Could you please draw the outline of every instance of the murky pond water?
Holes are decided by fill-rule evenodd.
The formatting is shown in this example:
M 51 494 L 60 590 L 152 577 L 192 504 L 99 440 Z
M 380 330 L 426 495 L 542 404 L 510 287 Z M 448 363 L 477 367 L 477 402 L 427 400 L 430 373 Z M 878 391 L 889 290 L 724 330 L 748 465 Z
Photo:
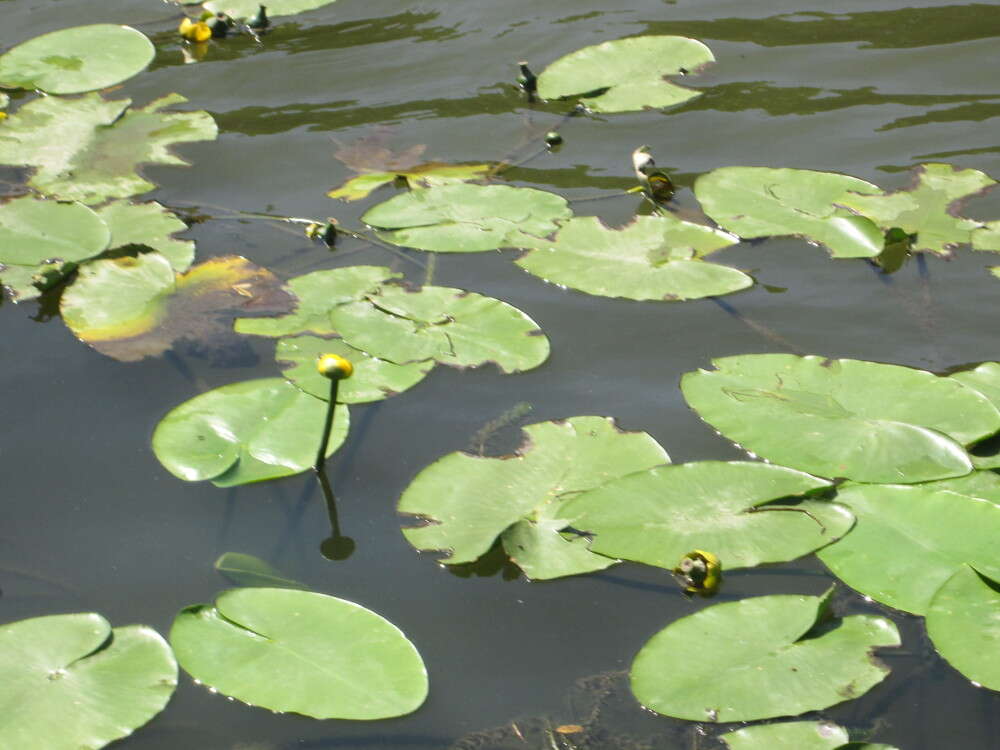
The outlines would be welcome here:
M 594 747 L 714 747 L 686 724 L 645 714 L 615 678 L 654 631 L 703 604 L 686 601 L 664 572 L 635 565 L 549 583 L 529 583 L 483 567 L 458 575 L 415 553 L 400 533 L 395 501 L 418 470 L 443 454 L 466 447 L 483 425 L 523 402 L 532 406 L 527 422 L 584 414 L 613 415 L 624 428 L 651 432 L 677 462 L 740 456 L 687 408 L 677 387 L 680 375 L 724 355 L 790 350 L 940 369 L 1000 357 L 993 314 L 1000 302 L 1000 283 L 984 271 L 996 258 L 964 250 L 953 260 L 911 264 L 884 284 L 863 262 L 835 262 L 803 241 L 779 238 L 723 251 L 721 261 L 754 271 L 756 287 L 725 299 L 735 313 L 709 300 L 666 305 L 602 299 L 549 286 L 510 263 L 515 252 L 439 256 L 433 281 L 501 298 L 529 313 L 551 337 L 553 357 L 537 371 L 506 377 L 489 367 L 463 372 L 440 368 L 410 392 L 378 404 L 354 408 L 350 441 L 331 462 L 343 531 L 357 542 L 348 560 L 327 561 L 318 549 L 330 533 L 326 508 L 311 474 L 229 490 L 178 481 L 161 467 L 148 448 L 152 429 L 167 410 L 204 389 L 276 373 L 271 342 L 255 339 L 213 358 L 186 351 L 130 365 L 110 360 L 78 342 L 51 312 L 32 303 L 0 309 L 0 388 L 4 425 L 0 440 L 0 621 L 71 611 L 99 611 L 115 624 L 148 623 L 164 634 L 181 606 L 209 600 L 226 585 L 211 565 L 226 550 L 253 553 L 316 590 L 363 603 L 396 623 L 418 645 L 430 671 L 431 697 L 414 715 L 391 721 L 352 723 L 279 716 L 210 694 L 185 677 L 165 712 L 118 747 L 135 749 L 436 748 L 545 747 L 544 722 L 593 724 Z M 839 170 L 893 189 L 905 185 L 909 166 L 936 159 L 1000 176 L 1000 85 L 995 71 L 1000 5 L 878 1 L 562 0 L 535 2 L 348 0 L 280 22 L 260 47 L 244 37 L 213 45 L 202 62 L 184 65 L 174 7 L 161 3 L 0 0 L 0 48 L 41 32 L 92 21 L 136 24 L 158 44 L 155 64 L 121 89 L 138 104 L 175 90 L 216 117 L 220 139 L 179 149 L 195 168 L 156 167 L 146 172 L 161 187 L 149 196 L 169 206 L 337 218 L 349 227 L 388 191 L 356 204 L 333 203 L 324 193 L 351 175 L 332 155 L 336 147 L 388 125 L 396 148 L 427 144 L 426 156 L 455 163 L 530 155 L 566 105 L 527 105 L 512 85 L 519 58 L 537 67 L 589 43 L 646 33 L 690 35 L 708 43 L 719 62 L 689 81 L 706 95 L 672 110 L 574 118 L 563 126 L 565 145 L 507 173 L 510 179 L 579 200 L 633 185 L 629 153 L 645 142 L 686 189 L 697 175 L 727 164 Z M 919 618 L 892 613 L 904 637 L 904 650 L 884 656 L 893 676 L 865 696 L 822 715 L 905 750 L 997 747 L 1000 697 L 972 686 L 933 653 Z M 285 225 L 219 219 L 192 227 L 201 258 L 238 252 L 288 278 L 308 270 L 365 263 L 392 265 L 416 282 L 426 279 L 427 253 L 395 253 L 349 240 L 332 255 Z M 790 564 L 728 575 L 722 601 L 771 592 L 820 593 L 834 580 L 813 557 Z M 644 208 L 635 196 L 577 203 L 574 209 L 619 225 Z M 880 610 L 842 587 L 837 604 L 847 612 Z M 972 215 L 997 216 L 1000 197 L 971 202 Z M 491 450 L 516 446 L 516 428 L 497 434 Z

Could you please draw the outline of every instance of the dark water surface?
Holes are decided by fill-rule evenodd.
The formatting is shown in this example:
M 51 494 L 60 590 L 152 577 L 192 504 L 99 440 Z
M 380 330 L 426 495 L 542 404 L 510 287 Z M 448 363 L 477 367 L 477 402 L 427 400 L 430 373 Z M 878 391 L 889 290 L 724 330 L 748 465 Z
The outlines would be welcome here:
M 863 262 L 835 262 L 803 241 L 780 238 L 720 253 L 722 262 L 753 270 L 760 284 L 725 300 L 760 326 L 755 330 L 711 301 L 663 304 L 602 299 L 549 286 L 512 265 L 513 252 L 438 256 L 433 282 L 497 296 L 524 310 L 544 328 L 554 346 L 550 361 L 534 372 L 504 377 L 491 367 L 464 372 L 438 368 L 418 387 L 381 404 L 353 407 L 350 441 L 331 463 L 344 531 L 358 542 L 350 559 L 331 563 L 318 550 L 329 531 L 325 507 L 310 474 L 231 490 L 180 482 L 161 468 L 149 449 L 150 433 L 165 411 L 207 388 L 276 373 L 272 342 L 254 339 L 214 360 L 189 354 L 125 365 L 92 351 L 34 302 L 0 309 L 0 390 L 4 423 L 0 447 L 0 622 L 71 611 L 98 611 L 116 625 L 146 622 L 165 634 L 180 607 L 208 600 L 228 585 L 211 568 L 218 554 L 232 550 L 258 555 L 316 590 L 356 601 L 391 619 L 416 643 L 428 666 L 432 691 L 425 706 L 407 718 L 373 723 L 318 721 L 251 708 L 196 687 L 186 675 L 164 714 L 115 747 L 135 749 L 447 748 L 467 734 L 520 721 L 526 741 L 460 746 L 546 748 L 530 716 L 580 724 L 588 690 L 608 702 L 608 732 L 649 739 L 648 748 L 715 747 L 684 723 L 647 715 L 618 683 L 578 680 L 627 668 L 638 647 L 665 624 L 704 605 L 684 600 L 664 572 L 635 565 L 545 584 L 506 579 L 500 574 L 459 576 L 416 554 L 400 534 L 394 503 L 418 470 L 444 454 L 467 446 L 478 429 L 522 401 L 534 407 L 526 422 L 586 414 L 613 415 L 624 428 L 649 431 L 676 461 L 738 458 L 741 454 L 689 412 L 678 390 L 678 377 L 718 356 L 788 349 L 938 369 L 1000 357 L 996 324 L 1000 283 L 985 271 L 997 258 L 964 249 L 950 262 L 929 257 L 924 277 L 914 263 L 883 284 Z M 643 143 L 688 187 L 696 175 L 724 165 L 768 165 L 843 171 L 892 189 L 904 185 L 911 165 L 935 159 L 1000 175 L 1000 80 L 996 73 L 1000 4 L 822 0 L 454 1 L 348 0 L 280 22 L 261 47 L 244 38 L 213 45 L 202 63 L 183 65 L 175 8 L 158 1 L 0 0 L 0 49 L 47 30 L 94 22 L 135 23 L 158 43 L 155 64 L 121 89 L 138 104 L 175 90 L 217 118 L 220 140 L 179 149 L 195 168 L 155 167 L 145 173 L 162 187 L 148 196 L 166 204 L 337 218 L 349 227 L 390 189 L 357 204 L 334 204 L 324 193 L 352 174 L 332 156 L 337 145 L 391 125 L 395 147 L 428 144 L 426 157 L 448 161 L 479 161 L 532 151 L 566 105 L 527 106 L 511 85 L 519 58 L 539 69 L 566 52 L 600 41 L 647 33 L 692 35 L 710 45 L 719 62 L 688 82 L 706 95 L 673 110 L 575 118 L 564 126 L 565 146 L 507 174 L 512 180 L 579 199 L 632 185 L 629 153 Z M 904 750 L 997 748 L 1000 697 L 972 686 L 933 653 L 919 618 L 895 614 L 905 648 L 885 655 L 893 676 L 865 696 L 822 714 Z M 388 264 L 422 282 L 429 254 L 398 255 L 351 240 L 333 255 L 285 227 L 254 221 L 210 221 L 191 228 L 200 259 L 237 252 L 287 278 L 312 269 L 367 263 Z M 732 573 L 720 600 L 783 592 L 819 594 L 833 580 L 812 557 L 792 564 Z M 636 197 L 577 203 L 575 209 L 620 225 L 642 206 Z M 841 587 L 840 608 L 846 612 L 881 610 Z M 1000 196 L 973 202 L 972 214 L 996 218 Z M 641 747 L 606 739 L 594 747 Z M 517 443 L 510 430 L 493 447 Z

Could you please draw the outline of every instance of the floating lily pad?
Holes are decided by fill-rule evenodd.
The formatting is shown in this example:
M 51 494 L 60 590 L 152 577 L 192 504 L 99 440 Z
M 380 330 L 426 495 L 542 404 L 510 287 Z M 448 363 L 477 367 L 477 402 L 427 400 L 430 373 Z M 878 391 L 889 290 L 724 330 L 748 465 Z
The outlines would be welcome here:
M 448 164 L 437 162 L 432 162 L 413 166 L 408 169 L 388 172 L 384 171 L 369 172 L 350 179 L 340 187 L 329 192 L 330 198 L 352 201 L 363 199 L 376 189 L 392 182 L 399 178 L 405 180 L 411 189 L 444 185 L 449 183 L 470 181 L 483 179 L 494 166 L 487 164 Z
M 178 272 L 186 271 L 194 260 L 195 242 L 175 239 L 173 234 L 187 229 L 187 225 L 174 214 L 156 202 L 133 204 L 126 201 L 114 201 L 96 212 L 107 223 L 112 235 L 109 250 L 129 246 L 140 246 L 155 250 L 168 259 L 173 269 Z
M 452 184 L 411 191 L 377 205 L 363 215 L 362 221 L 379 230 L 379 237 L 398 245 L 439 252 L 479 252 L 508 247 L 525 247 L 557 230 L 557 221 L 569 218 L 572 213 L 565 199 L 555 194 L 530 188 L 518 188 L 501 185 L 484 186 L 464 184 Z
M 264 560 L 255 556 L 243 553 L 227 552 L 220 556 L 214 564 L 215 569 L 225 578 L 236 585 L 248 587 L 273 587 L 299 589 L 306 588 L 301 584 L 289 578 Z
M 183 142 L 213 140 L 217 134 L 217 127 L 208 112 L 162 112 L 166 107 L 187 101 L 175 93 L 158 99 L 141 109 L 130 109 L 130 99 L 107 101 L 94 92 L 75 99 L 42 97 L 26 103 L 3 123 L 3 137 L 0 141 L 0 164 L 36 167 L 29 184 L 44 194 L 90 204 L 146 192 L 157 187 L 135 172 L 142 163 L 186 165 L 185 161 L 169 152 L 169 146 Z
M 258 0 L 209 0 L 203 6 L 214 13 L 222 12 L 235 19 L 244 19 L 253 17 L 257 12 L 261 4 L 266 4 L 268 17 L 274 17 L 296 14 L 319 8 L 333 3 L 336 0 L 267 0 L 263 3 Z
M 565 421 L 536 423 L 525 428 L 527 439 L 518 454 L 501 458 L 476 456 L 460 452 L 449 454 L 421 471 L 402 494 L 398 511 L 427 520 L 426 525 L 402 529 L 407 539 L 417 549 L 446 551 L 443 562 L 454 564 L 475 561 L 501 536 L 506 551 L 532 578 L 548 578 L 602 569 L 615 561 L 588 552 L 575 537 L 559 534 L 569 523 L 560 520 L 563 501 L 582 491 L 597 487 L 613 479 L 670 461 L 663 449 L 646 433 L 621 433 L 608 418 L 592 417 L 573 417 Z
M 290 279 L 286 285 L 298 299 L 298 305 L 293 313 L 275 318 L 240 318 L 235 321 L 235 330 L 239 333 L 273 337 L 309 333 L 332 335 L 336 333 L 330 319 L 331 312 L 338 306 L 349 302 L 363 300 L 368 294 L 376 292 L 387 280 L 399 278 L 399 274 L 386 267 L 368 266 L 356 266 L 344 268 L 317 271 Z
M 973 466 L 963 447 L 995 433 L 1000 427 L 1000 413 L 984 396 L 952 380 L 910 368 L 855 360 L 776 354 L 733 356 L 712 361 L 717 370 L 687 373 L 680 382 L 685 398 L 698 415 L 732 441 L 770 461 L 824 477 L 845 477 L 865 482 L 912 483 L 967 474 Z
M 211 346 L 232 337 L 232 319 L 241 314 L 267 315 L 291 309 L 293 301 L 273 274 L 239 256 L 218 257 L 194 267 L 184 274 L 177 274 L 166 257 L 154 252 L 137 256 L 95 261 L 81 268 L 77 280 L 62 296 L 60 308 L 64 321 L 76 336 L 102 353 L 122 361 L 135 361 L 167 352 L 177 341 L 197 341 L 202 346 Z
M 973 250 L 1000 251 L 1000 220 L 996 221 L 985 222 L 978 228 L 972 231 L 971 236 L 971 242 Z
M 799 721 L 745 727 L 719 736 L 730 750 L 834 750 L 849 741 L 849 735 L 844 728 L 833 723 L 822 721 Z
M 840 538 L 849 531 L 855 520 L 843 506 L 819 500 L 764 505 L 775 500 L 797 496 L 830 486 L 829 482 L 787 468 L 762 463 L 705 461 L 678 465 L 660 466 L 616 479 L 566 501 L 559 513 L 575 528 L 593 536 L 590 547 L 593 552 L 671 569 L 692 549 L 707 550 L 720 559 L 725 570 L 794 559 Z
M 1000 525 L 1000 500 L 961 494 L 947 489 L 948 483 L 930 483 L 916 486 L 873 485 L 844 485 L 837 494 L 837 501 L 848 506 L 857 518 L 855 529 L 841 540 L 819 552 L 818 556 L 837 577 L 863 594 L 892 607 L 918 615 L 925 614 L 936 591 L 965 562 L 989 576 L 1000 579 L 1000 558 L 997 554 L 996 535 Z
M 0 55 L 0 86 L 7 88 L 39 89 L 51 94 L 75 94 L 108 87 L 130 78 L 145 69 L 154 58 L 155 48 L 145 35 L 131 27 L 108 24 L 96 24 L 58 30 L 33 38 Z
M 795 169 L 752 167 L 722 167 L 696 179 L 695 192 L 706 213 L 721 226 L 743 238 L 795 235 L 826 246 L 835 258 L 875 257 L 883 251 L 884 233 L 869 219 L 854 214 L 842 206 L 849 196 L 882 194 L 881 189 L 871 183 L 842 174 Z
M 1000 251 L 1000 242 L 990 242 L 985 234 L 975 232 L 985 227 L 984 223 L 959 216 L 964 200 L 997 183 L 984 173 L 974 169 L 958 170 L 948 164 L 923 164 L 915 169 L 913 183 L 910 188 L 882 195 L 847 195 L 839 202 L 875 221 L 885 230 L 897 227 L 916 237 L 911 246 L 911 251 L 924 251 L 947 256 L 958 245 L 972 243 L 974 236 L 978 241 L 977 249 Z
M 666 77 L 695 71 L 714 60 L 711 50 L 698 40 L 675 36 L 641 36 L 607 42 L 583 48 L 560 58 L 546 68 L 538 78 L 538 95 L 546 99 L 578 97 L 592 110 L 600 112 L 618 112 L 673 106 L 697 97 L 702 93 L 667 81 Z
M 876 647 L 898 646 L 900 642 L 896 626 L 886 618 L 855 614 L 826 624 L 827 597 L 773 595 L 714 605 L 670 624 L 642 647 L 631 668 L 632 690 L 643 706 L 665 715 L 696 721 L 734 722 L 793 715 L 824 708 L 862 695 L 888 676 L 889 670 L 871 655 Z M 691 653 L 696 644 L 711 644 L 697 649 L 696 658 Z
M 399 364 L 431 359 L 446 365 L 461 367 L 476 367 L 492 361 L 504 373 L 524 371 L 539 366 L 549 355 L 549 341 L 535 322 L 520 310 L 499 300 L 459 289 L 427 285 L 414 292 L 398 286 L 385 286 L 364 301 L 342 305 L 332 311 L 329 317 L 334 327 L 347 343 L 378 358 Z
M 338 383 L 338 403 L 362 403 L 381 400 L 405 391 L 420 382 L 434 366 L 433 360 L 424 361 L 401 365 L 379 359 L 352 347 L 338 339 L 327 339 L 311 336 L 294 336 L 280 339 L 277 344 L 275 358 L 282 367 L 285 377 L 301 389 L 319 398 L 328 399 L 330 391 L 330 380 L 317 371 L 316 363 L 320 355 L 328 353 L 336 354 L 346 358 L 353 364 L 354 370 L 352 376 Z
M 1000 650 L 996 647 L 1000 637 L 1000 583 L 983 577 L 968 565 L 961 565 L 935 593 L 930 603 L 926 620 L 928 633 L 940 655 L 960 672 L 974 682 L 993 690 L 1000 690 Z
M 426 669 L 416 648 L 395 625 L 356 603 L 317 593 L 277 588 L 252 588 L 224 591 L 213 605 L 204 604 L 187 607 L 176 616 L 169 638 L 181 667 L 198 681 L 239 700 L 279 712 L 290 711 L 321 719 L 380 719 L 404 715 L 417 709 L 426 698 L 428 686 Z
M 547 281 L 596 295 L 641 300 L 682 300 L 727 294 L 753 285 L 753 278 L 735 269 L 702 261 L 703 256 L 738 242 L 737 238 L 722 231 L 684 221 L 668 214 L 660 217 L 639 217 L 632 223 L 618 230 L 608 228 L 596 217 L 580 217 L 571 219 L 563 225 L 553 241 L 537 240 L 527 254 L 517 260 L 517 264 Z
M 166 642 L 151 628 L 137 625 L 113 628 L 97 613 L 37 617 L 0 626 L 0 746 L 7 748 L 45 748 L 49 750 L 78 750 L 82 748 L 100 748 L 131 733 L 163 710 L 177 686 L 177 665 Z
M 325 402 L 303 392 L 281 378 L 266 378 L 227 385 L 199 395 L 171 410 L 158 424 L 152 438 L 152 447 L 158 459 L 174 475 L 187 481 L 210 480 L 219 487 L 227 487 L 295 474 L 312 467 L 322 434 L 327 406 Z M 333 432 L 328 445 L 327 456 L 332 455 L 344 441 L 348 431 L 349 415 L 346 406 L 338 406 L 334 418 Z
M 81 261 L 98 255 L 108 247 L 111 237 L 109 228 L 99 215 L 80 203 L 63 203 L 24 196 L 0 204 L 0 280 L 16 301 L 38 296 L 47 276 L 60 276 Z

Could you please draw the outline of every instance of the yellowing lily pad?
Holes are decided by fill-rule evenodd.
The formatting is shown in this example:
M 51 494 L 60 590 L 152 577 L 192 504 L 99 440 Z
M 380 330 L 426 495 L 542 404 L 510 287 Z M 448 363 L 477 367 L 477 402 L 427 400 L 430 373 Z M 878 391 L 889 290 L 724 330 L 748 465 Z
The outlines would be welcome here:
M 330 198 L 354 201 L 367 197 L 374 190 L 392 182 L 398 178 L 402 178 L 410 188 L 428 187 L 456 182 L 463 182 L 481 179 L 486 176 L 493 167 L 489 164 L 448 164 L 437 162 L 431 162 L 414 166 L 407 169 L 389 172 L 383 171 L 369 172 L 350 179 L 340 187 L 329 192 Z

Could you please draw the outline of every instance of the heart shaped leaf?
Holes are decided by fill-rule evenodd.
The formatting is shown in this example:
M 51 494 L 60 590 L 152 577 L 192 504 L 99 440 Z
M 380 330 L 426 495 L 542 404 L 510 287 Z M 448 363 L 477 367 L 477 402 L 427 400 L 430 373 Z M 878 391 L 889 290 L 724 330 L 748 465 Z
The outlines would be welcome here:
M 968 565 L 962 565 L 938 589 L 931 600 L 926 619 L 928 633 L 940 655 L 970 680 L 992 690 L 1000 690 L 1000 654 L 995 646 L 1000 637 L 1000 583 L 995 579 L 986 578 Z
M 190 267 L 195 255 L 195 242 L 175 239 L 173 234 L 187 229 L 187 225 L 174 214 L 156 202 L 136 204 L 125 201 L 115 201 L 97 210 L 97 213 L 108 226 L 112 234 L 109 249 L 137 246 L 157 251 L 168 260 L 175 271 L 182 272 Z

